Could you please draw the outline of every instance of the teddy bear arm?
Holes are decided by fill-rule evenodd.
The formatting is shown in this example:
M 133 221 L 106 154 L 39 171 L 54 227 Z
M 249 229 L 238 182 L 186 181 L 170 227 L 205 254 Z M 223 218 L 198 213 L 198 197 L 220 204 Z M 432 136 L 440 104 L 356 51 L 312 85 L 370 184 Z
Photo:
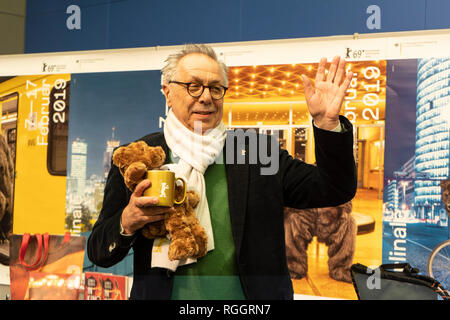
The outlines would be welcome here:
M 195 240 L 190 227 L 187 222 L 185 215 L 185 206 L 177 206 L 174 213 L 169 214 L 166 218 L 165 222 L 166 228 L 170 236 L 171 242 L 169 246 L 169 253 L 168 251 L 169 260 L 177 260 L 184 259 L 188 257 L 192 257 L 198 250 L 198 247 Z
M 186 201 L 190 202 L 188 203 L 192 208 L 196 208 L 198 204 L 200 201 L 200 197 L 197 192 L 193 191 L 187 191 L 186 194 Z
M 190 227 L 193 235 L 196 241 L 198 248 L 198 250 L 194 253 L 193 257 L 197 258 L 205 256 L 207 252 L 207 235 L 204 229 L 201 225 L 198 219 L 194 210 L 190 205 L 191 202 L 188 200 L 192 199 L 192 194 L 188 194 L 188 198 L 185 206 L 186 210 L 185 212 L 187 223 Z M 195 204 L 197 205 L 197 201 Z
M 124 174 L 124 178 L 126 186 L 132 191 L 134 191 L 135 187 L 143 180 L 146 178 L 147 173 L 147 169 L 144 163 L 140 162 L 134 162 L 127 168 Z

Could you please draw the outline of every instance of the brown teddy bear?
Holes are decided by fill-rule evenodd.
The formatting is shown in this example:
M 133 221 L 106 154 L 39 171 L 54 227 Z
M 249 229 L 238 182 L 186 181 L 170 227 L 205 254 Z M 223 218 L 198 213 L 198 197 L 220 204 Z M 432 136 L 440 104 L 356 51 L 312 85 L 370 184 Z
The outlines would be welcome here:
M 200 200 L 198 194 L 192 191 L 188 191 L 184 202 L 178 205 L 174 205 L 175 212 L 171 213 L 167 213 L 164 220 L 148 224 L 143 227 L 141 231 L 146 238 L 151 239 L 164 236 L 168 233 L 170 237 L 171 241 L 168 255 L 170 260 L 180 260 L 190 257 L 199 258 L 205 255 L 207 251 L 207 237 L 206 233 L 199 223 L 194 210 Z M 144 141 L 138 141 L 116 149 L 112 158 L 113 162 L 119 169 L 129 190 L 133 192 L 135 188 L 140 182 L 146 178 L 147 171 L 161 167 L 165 163 L 166 156 L 163 149 L 159 146 L 155 147 L 148 146 Z M 175 199 L 181 199 L 183 190 L 182 188 L 176 187 L 175 194 Z
M 352 203 L 348 202 L 341 205 L 334 207 L 317 208 L 300 210 L 286 207 L 284 211 L 284 219 L 287 261 L 289 270 L 292 278 L 299 279 L 306 276 L 308 268 L 308 263 L 307 248 L 315 235 L 318 241 L 324 243 L 328 246 L 328 264 L 329 274 L 332 279 L 345 282 L 352 282 L 350 268 L 352 264 L 355 249 L 357 230 L 357 225 L 355 219 L 351 214 L 352 210 Z

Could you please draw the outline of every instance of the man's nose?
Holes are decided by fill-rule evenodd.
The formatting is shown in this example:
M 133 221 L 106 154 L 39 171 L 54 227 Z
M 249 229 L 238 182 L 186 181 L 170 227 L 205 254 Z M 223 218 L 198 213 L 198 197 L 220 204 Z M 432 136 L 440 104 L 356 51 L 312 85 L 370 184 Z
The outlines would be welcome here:
M 212 99 L 210 91 L 210 88 L 206 87 L 205 86 L 202 94 L 199 98 L 199 102 L 205 103 L 206 104 L 212 103 Z

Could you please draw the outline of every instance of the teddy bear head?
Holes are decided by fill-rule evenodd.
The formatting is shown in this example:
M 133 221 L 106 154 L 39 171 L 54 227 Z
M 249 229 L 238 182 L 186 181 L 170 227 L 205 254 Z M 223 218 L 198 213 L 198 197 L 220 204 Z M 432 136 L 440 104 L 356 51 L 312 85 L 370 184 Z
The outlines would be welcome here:
M 114 164 L 119 168 L 120 172 L 124 178 L 125 183 L 130 190 L 133 191 L 137 184 L 145 178 L 148 170 L 159 168 L 164 164 L 166 156 L 164 151 L 160 146 L 154 147 L 149 146 L 143 141 L 136 141 L 138 142 L 133 142 L 128 145 L 121 147 L 115 150 L 112 159 Z

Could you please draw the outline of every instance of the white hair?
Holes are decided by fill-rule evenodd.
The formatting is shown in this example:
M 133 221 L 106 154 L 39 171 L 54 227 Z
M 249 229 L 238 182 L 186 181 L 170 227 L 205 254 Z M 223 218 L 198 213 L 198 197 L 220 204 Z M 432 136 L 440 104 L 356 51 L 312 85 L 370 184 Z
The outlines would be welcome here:
M 203 54 L 208 56 L 218 63 L 222 71 L 223 76 L 225 83 L 225 87 L 229 86 L 228 85 L 228 69 L 224 62 L 218 60 L 217 56 L 214 50 L 211 46 L 204 44 L 185 44 L 182 50 L 176 53 L 169 55 L 165 61 L 166 65 L 161 69 L 162 75 L 162 80 L 165 85 L 170 81 L 175 80 L 175 76 L 177 69 L 178 62 L 185 56 L 190 54 L 197 53 Z

